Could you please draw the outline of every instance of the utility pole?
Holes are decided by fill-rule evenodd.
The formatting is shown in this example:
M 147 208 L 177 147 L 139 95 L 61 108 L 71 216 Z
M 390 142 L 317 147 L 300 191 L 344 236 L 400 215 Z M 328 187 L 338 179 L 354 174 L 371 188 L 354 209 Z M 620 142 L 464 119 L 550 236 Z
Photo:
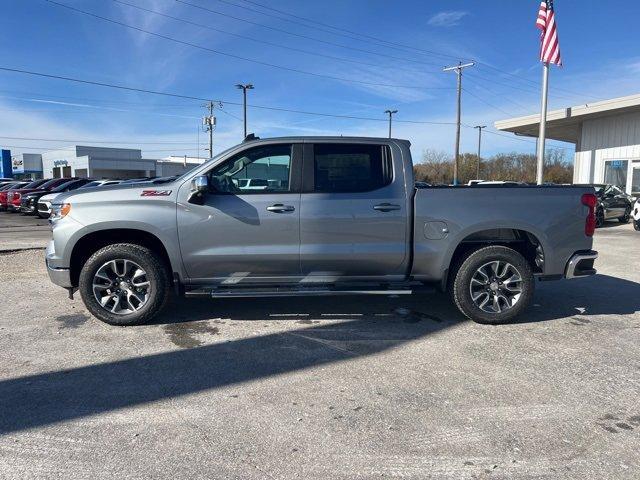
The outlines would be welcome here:
M 479 134 L 478 138 L 477 167 L 477 172 L 476 179 L 480 179 L 480 174 L 481 152 L 481 146 L 482 130 L 487 127 L 484 125 L 482 126 L 475 126 L 474 128 L 478 129 L 478 134 Z
M 386 110 L 385 113 L 387 113 L 389 117 L 388 128 L 388 138 L 391 138 L 392 126 L 392 116 L 398 112 L 398 110 Z
M 213 131 L 216 125 L 216 118 L 213 114 L 214 108 L 214 104 L 211 100 L 203 106 L 208 109 L 208 115 L 203 118 L 203 126 L 206 132 L 208 132 L 208 146 L 209 158 L 213 158 Z
M 254 88 L 253 84 L 236 84 L 236 88 L 243 90 L 243 108 L 244 130 L 244 139 L 247 135 L 247 90 L 255 89 Z
M 475 62 L 471 62 L 464 64 L 461 61 L 457 66 L 449 67 L 444 67 L 443 72 L 455 71 L 457 75 L 457 119 L 456 138 L 455 147 L 454 170 L 454 175 L 453 184 L 458 185 L 458 175 L 459 157 L 460 141 L 461 119 L 461 103 L 462 81 L 462 72 L 464 68 L 475 66 Z

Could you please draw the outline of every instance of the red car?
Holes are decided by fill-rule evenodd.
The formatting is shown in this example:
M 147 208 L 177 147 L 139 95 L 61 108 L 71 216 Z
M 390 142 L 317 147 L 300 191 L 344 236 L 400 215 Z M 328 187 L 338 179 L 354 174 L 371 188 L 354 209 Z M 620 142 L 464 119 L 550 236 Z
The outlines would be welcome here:
M 7 210 L 8 202 L 8 195 L 9 191 L 13 190 L 17 190 L 22 188 L 26 188 L 32 184 L 45 183 L 41 180 L 33 182 L 25 181 L 16 181 L 3 185 L 0 189 L 0 211 L 4 211 Z
M 22 195 L 28 193 L 38 190 L 50 191 L 52 189 L 63 183 L 76 179 L 75 177 L 73 178 L 62 178 L 38 180 L 20 189 L 10 190 L 7 193 L 7 210 L 10 212 L 16 212 L 20 211 L 21 201 Z

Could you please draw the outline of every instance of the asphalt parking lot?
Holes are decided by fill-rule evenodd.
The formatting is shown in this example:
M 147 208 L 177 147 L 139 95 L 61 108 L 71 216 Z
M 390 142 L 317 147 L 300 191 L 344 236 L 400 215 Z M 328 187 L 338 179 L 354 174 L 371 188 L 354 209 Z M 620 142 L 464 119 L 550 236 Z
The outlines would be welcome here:
M 612 223 L 595 234 L 599 274 L 591 278 L 538 284 L 532 308 L 518 323 L 495 327 L 478 325 L 463 319 L 444 295 L 435 293 L 407 298 L 347 297 L 335 299 L 244 299 L 175 301 L 152 326 L 114 328 L 91 318 L 79 299 L 72 301 L 47 279 L 42 250 L 0 252 L 0 477 L 10 479 L 41 478 L 219 478 L 223 479 L 516 478 L 638 478 L 640 470 L 640 262 L 637 255 L 640 236 L 631 226 Z M 4 245 L 30 237 L 30 220 L 0 213 L 0 242 Z

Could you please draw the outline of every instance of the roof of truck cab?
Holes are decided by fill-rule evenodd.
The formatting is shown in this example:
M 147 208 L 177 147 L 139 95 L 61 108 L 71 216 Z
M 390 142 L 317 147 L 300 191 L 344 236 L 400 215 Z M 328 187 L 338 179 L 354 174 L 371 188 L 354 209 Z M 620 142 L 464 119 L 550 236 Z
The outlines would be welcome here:
M 300 142 L 330 141 L 341 142 L 355 142 L 364 141 L 369 142 L 373 141 L 386 143 L 390 141 L 402 142 L 410 144 L 410 141 L 405 139 L 381 137 L 366 137 L 344 136 L 288 136 L 284 137 L 270 137 L 258 138 L 244 141 L 243 143 L 249 143 L 265 141 L 277 141 Z

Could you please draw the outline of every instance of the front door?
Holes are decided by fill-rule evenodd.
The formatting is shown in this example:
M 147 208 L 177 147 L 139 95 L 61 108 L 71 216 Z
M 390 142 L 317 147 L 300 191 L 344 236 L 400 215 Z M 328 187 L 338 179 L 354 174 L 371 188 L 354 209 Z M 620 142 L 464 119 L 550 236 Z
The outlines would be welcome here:
M 391 146 L 382 144 L 317 143 L 305 145 L 300 222 L 301 250 L 301 264 L 304 282 L 330 282 L 338 280 L 346 280 L 402 277 L 406 273 L 408 257 L 407 244 L 407 225 L 408 207 L 401 159 L 392 162 Z
M 217 164 L 207 173 L 212 191 L 204 196 L 202 205 L 180 201 L 178 205 L 178 224 L 180 245 L 185 269 L 190 280 L 194 283 L 220 283 L 228 285 L 266 281 L 271 281 L 275 278 L 300 277 L 299 236 L 300 195 L 299 190 L 299 172 L 301 165 L 302 148 L 300 144 L 266 144 L 244 150 Z

